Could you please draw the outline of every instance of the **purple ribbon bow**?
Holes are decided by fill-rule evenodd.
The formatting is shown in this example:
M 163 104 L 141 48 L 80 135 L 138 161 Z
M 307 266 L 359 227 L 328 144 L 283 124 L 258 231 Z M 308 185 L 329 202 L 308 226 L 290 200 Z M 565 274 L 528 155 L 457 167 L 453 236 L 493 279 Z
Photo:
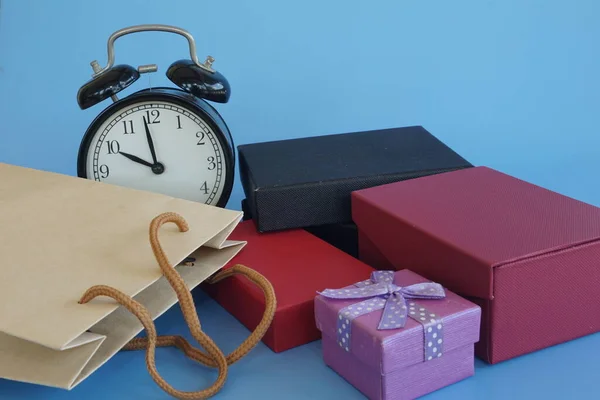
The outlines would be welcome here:
M 380 330 L 404 328 L 408 316 L 424 326 L 425 340 L 424 344 L 425 354 L 425 362 L 442 356 L 443 330 L 443 325 L 441 317 L 429 311 L 423 306 L 409 300 L 412 299 L 445 299 L 445 291 L 441 285 L 433 282 L 421 283 L 403 287 L 398 286 L 393 283 L 395 271 L 374 271 L 369 279 L 355 284 L 356 288 L 342 289 L 327 289 L 319 293 L 325 297 L 333 299 L 367 299 L 343 308 L 338 312 L 337 327 L 337 335 L 338 343 L 345 351 L 350 351 L 351 329 L 352 321 L 359 316 L 378 310 L 384 309 L 377 328 Z

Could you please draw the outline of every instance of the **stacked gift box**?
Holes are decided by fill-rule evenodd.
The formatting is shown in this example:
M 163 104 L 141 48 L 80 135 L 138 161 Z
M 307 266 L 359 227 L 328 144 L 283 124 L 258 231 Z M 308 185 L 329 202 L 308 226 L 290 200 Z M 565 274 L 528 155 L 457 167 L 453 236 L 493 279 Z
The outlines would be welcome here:
M 600 293 L 600 209 L 483 166 L 474 166 L 422 127 L 418 126 L 239 145 L 240 177 L 246 197 L 242 202 L 244 219 L 230 237 L 249 243 L 226 268 L 238 263 L 249 265 L 270 280 L 279 299 L 275 319 L 263 341 L 276 353 L 321 339 L 324 362 L 369 398 L 386 399 L 416 398 L 474 375 L 474 356 L 493 364 L 599 331 L 600 323 L 600 302 L 589 302 Z M 204 289 L 250 330 L 256 328 L 265 307 L 261 292 L 243 278 L 234 278 Z
M 472 167 L 470 163 L 422 127 L 410 127 L 338 134 L 251 144 L 239 146 L 240 179 L 247 198 L 241 202 L 246 219 L 253 219 L 259 232 L 279 231 L 289 229 L 303 229 L 356 257 L 358 250 L 358 230 L 352 218 L 350 192 L 389 183 L 460 169 Z

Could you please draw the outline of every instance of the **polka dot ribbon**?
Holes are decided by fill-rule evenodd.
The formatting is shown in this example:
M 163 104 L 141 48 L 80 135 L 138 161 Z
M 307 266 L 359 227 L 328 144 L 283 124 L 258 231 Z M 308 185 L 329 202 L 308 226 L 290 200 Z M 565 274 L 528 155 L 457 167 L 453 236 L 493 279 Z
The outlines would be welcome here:
M 432 282 L 416 284 L 405 287 L 398 286 L 393 283 L 394 271 L 374 271 L 369 279 L 355 284 L 356 288 L 338 289 L 326 289 L 322 292 L 318 292 L 323 296 L 332 299 L 366 299 L 362 301 L 343 308 L 338 312 L 337 325 L 337 337 L 338 343 L 345 351 L 350 351 L 351 345 L 351 332 L 352 322 L 355 318 L 373 311 L 383 309 L 383 313 L 378 325 L 377 330 L 399 329 L 404 327 L 408 316 L 423 325 L 424 331 L 424 362 L 443 356 L 443 323 L 441 317 L 428 311 L 425 307 L 411 300 L 416 299 L 440 299 L 445 298 L 445 292 L 442 286 Z

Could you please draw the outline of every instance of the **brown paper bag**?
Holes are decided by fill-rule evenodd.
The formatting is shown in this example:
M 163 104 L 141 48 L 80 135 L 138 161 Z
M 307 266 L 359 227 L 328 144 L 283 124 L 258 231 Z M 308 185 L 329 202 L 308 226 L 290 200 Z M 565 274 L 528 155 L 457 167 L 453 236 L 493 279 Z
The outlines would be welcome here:
M 148 225 L 160 213 L 173 212 L 184 217 L 190 229 L 182 234 L 175 224 L 164 225 L 160 230 L 160 244 L 190 290 L 223 267 L 246 243 L 230 241 L 226 238 L 241 219 L 242 213 L 193 202 L 73 177 L 0 163 L 0 378 L 68 389 L 73 388 L 106 362 L 143 329 L 136 317 L 110 298 L 100 297 L 82 305 L 78 302 L 86 290 L 95 285 L 108 285 L 141 302 L 154 320 L 177 302 L 177 297 L 157 266 L 148 237 Z M 178 265 L 189 256 L 196 258 L 194 266 Z

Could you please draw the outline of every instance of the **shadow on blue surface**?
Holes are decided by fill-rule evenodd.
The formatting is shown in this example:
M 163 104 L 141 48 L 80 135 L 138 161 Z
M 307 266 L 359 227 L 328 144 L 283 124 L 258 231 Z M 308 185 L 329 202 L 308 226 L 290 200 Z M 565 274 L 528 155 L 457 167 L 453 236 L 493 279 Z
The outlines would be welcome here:
M 600 335 L 596 334 L 492 366 L 477 360 L 475 376 L 426 396 L 427 400 L 446 399 L 522 399 L 595 398 L 600 371 L 598 367 L 598 348 L 600 344 Z M 323 363 L 321 353 L 321 342 L 317 341 L 279 354 L 274 353 L 262 343 L 243 359 L 232 366 L 225 387 L 214 399 L 365 399 L 362 395 Z M 146 369 L 143 350 L 119 353 L 75 389 L 68 391 L 15 382 L 0 380 L 0 400 L 24 399 L 64 400 L 69 399 L 140 399 L 157 400 L 170 398 L 152 380 Z M 177 389 L 191 391 L 208 387 L 216 377 L 216 371 L 197 364 L 185 358 L 178 350 L 171 348 L 157 349 L 157 368 L 166 380 Z M 194 295 L 203 328 L 226 353 L 231 352 L 250 332 L 200 290 L 196 290 Z M 191 340 L 182 317 L 179 307 L 175 306 L 156 321 L 159 334 L 180 334 Z M 573 382 L 565 386 L 565 381 Z

